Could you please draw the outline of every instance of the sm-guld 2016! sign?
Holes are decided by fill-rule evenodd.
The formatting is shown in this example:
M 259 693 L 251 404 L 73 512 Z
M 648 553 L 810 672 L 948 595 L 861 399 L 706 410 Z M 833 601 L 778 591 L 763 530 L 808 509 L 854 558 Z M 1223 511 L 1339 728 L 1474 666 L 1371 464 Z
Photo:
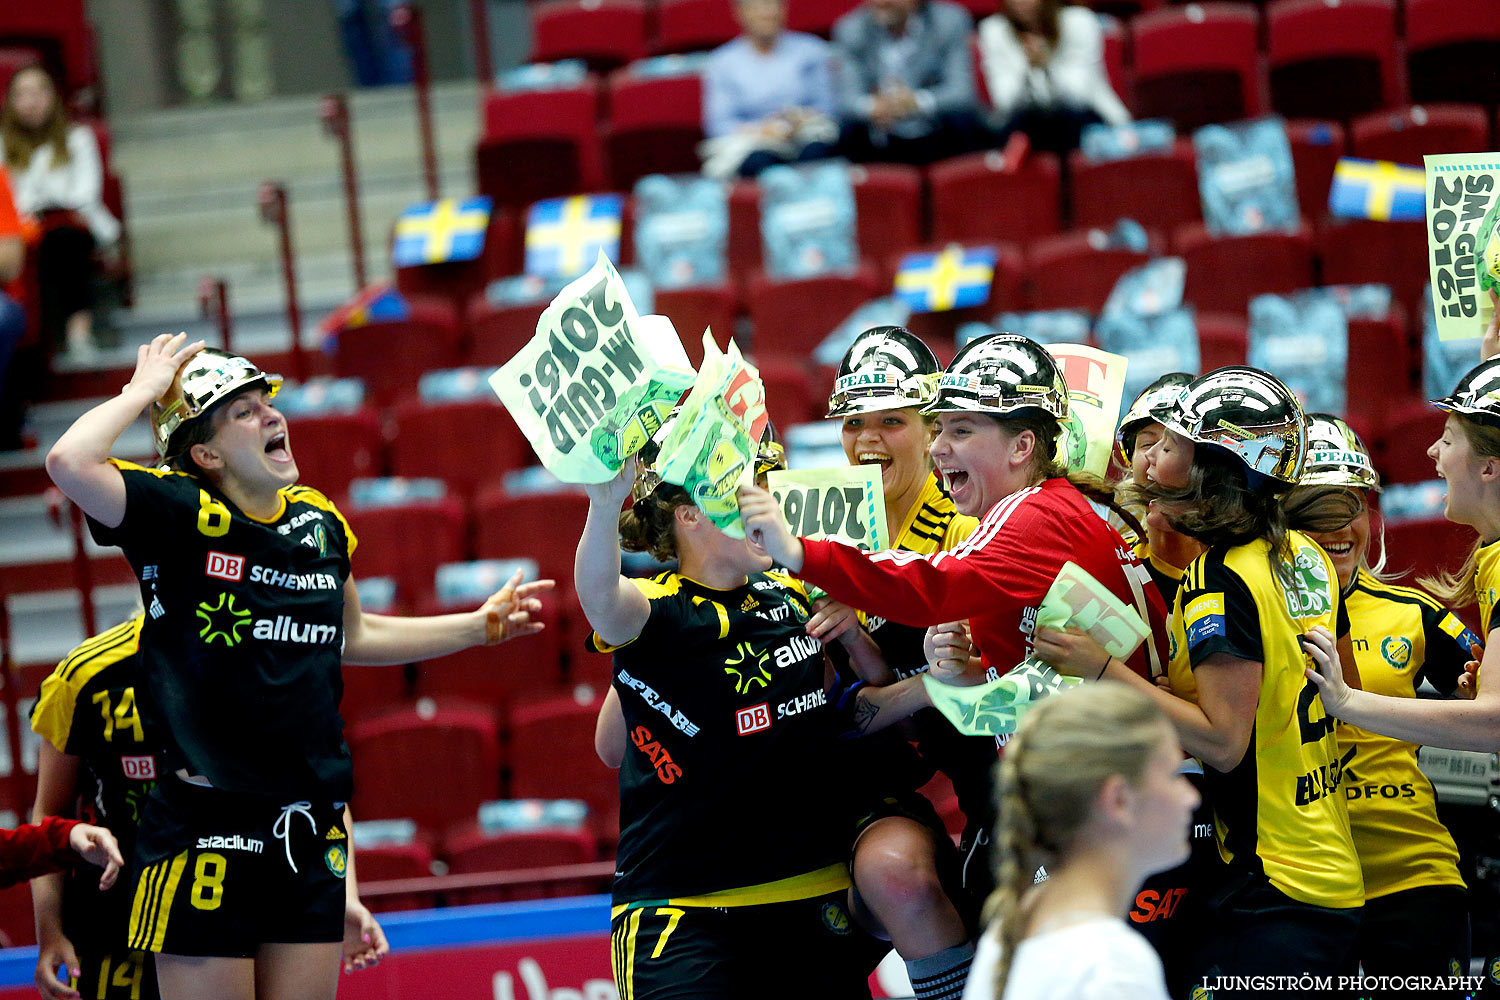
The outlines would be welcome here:
M 794 535 L 815 539 L 831 539 L 855 546 L 865 551 L 877 551 L 888 547 L 886 514 L 880 466 L 870 464 L 823 469 L 775 470 L 768 474 L 767 484 Z
M 591 270 L 565 287 L 542 314 L 534 338 L 490 378 L 490 384 L 529 439 L 545 467 L 567 483 L 607 482 L 649 439 L 695 376 L 674 328 L 666 317 L 638 315 L 614 266 L 601 254 Z
M 1492 308 L 1488 293 L 1500 284 L 1500 196 L 1500 152 L 1424 156 L 1427 185 L 1427 233 L 1433 305 L 1440 340 L 1475 338 L 1482 334 Z

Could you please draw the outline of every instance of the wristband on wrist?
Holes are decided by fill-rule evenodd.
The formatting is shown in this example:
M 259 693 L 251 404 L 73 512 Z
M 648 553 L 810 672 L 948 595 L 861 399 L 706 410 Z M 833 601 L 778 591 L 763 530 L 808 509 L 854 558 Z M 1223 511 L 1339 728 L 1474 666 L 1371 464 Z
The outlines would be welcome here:
M 1104 662 L 1096 679 L 1096 681 L 1102 679 L 1113 657 L 1111 655 L 1107 654 Z

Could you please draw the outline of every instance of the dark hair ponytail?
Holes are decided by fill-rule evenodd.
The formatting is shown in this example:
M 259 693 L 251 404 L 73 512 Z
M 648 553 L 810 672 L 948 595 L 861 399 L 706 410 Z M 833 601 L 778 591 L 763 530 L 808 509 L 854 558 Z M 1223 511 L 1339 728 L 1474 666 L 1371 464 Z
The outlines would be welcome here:
M 660 562 L 669 562 L 678 558 L 673 529 L 676 508 L 692 503 L 689 496 L 681 487 L 663 483 L 650 494 L 622 511 L 618 519 L 621 549 L 634 552 L 646 552 Z
M 1033 480 L 1065 478 L 1090 501 L 1109 509 L 1140 538 L 1146 537 L 1146 531 L 1136 516 L 1116 499 L 1116 489 L 1105 479 L 1083 471 L 1069 471 L 1057 458 L 1057 443 L 1062 428 L 1057 418 L 1039 409 L 1027 409 L 1013 415 L 995 416 L 997 422 L 1005 433 L 1014 437 L 1027 430 L 1032 431 L 1036 442 L 1033 466 Z

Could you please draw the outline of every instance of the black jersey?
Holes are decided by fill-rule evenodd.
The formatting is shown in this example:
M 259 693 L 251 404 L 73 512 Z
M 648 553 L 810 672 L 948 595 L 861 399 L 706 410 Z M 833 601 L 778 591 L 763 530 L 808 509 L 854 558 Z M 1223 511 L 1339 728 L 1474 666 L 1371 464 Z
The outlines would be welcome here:
M 338 708 L 342 692 L 343 594 L 356 541 L 342 515 L 320 492 L 300 485 L 282 489 L 278 515 L 263 522 L 240 511 L 204 479 L 115 461 L 124 478 L 127 498 L 124 520 L 114 529 L 89 522 L 96 542 L 122 547 L 140 582 L 145 612 L 141 674 L 146 697 L 136 690 L 146 723 L 164 739 L 168 768 L 204 777 L 217 789 L 270 798 L 347 801 L 353 775 Z
M 593 648 L 613 653 L 613 681 L 626 720 L 628 747 L 620 770 L 621 832 L 613 892 L 616 905 L 671 899 L 683 905 L 746 905 L 808 898 L 849 885 L 844 865 L 851 817 L 837 779 L 819 768 L 839 727 L 826 694 L 822 646 L 804 633 L 809 608 L 802 585 L 781 573 L 753 574 L 745 585 L 723 592 L 673 572 L 633 582 L 650 601 L 650 615 L 639 636 L 622 646 L 609 647 L 592 635 Z
M 80 818 L 112 830 L 126 859 L 132 857 L 137 829 L 147 796 L 164 767 L 158 744 L 146 729 L 135 694 L 143 619 L 140 615 L 83 642 L 64 659 L 43 682 L 31 716 L 32 729 L 60 752 L 80 759 L 78 790 L 81 801 Z M 126 908 L 130 897 L 130 879 L 121 879 L 102 899 L 98 890 L 98 869 L 81 865 L 66 874 L 63 914 L 65 929 L 80 948 L 97 942 L 100 947 L 112 948 L 124 945 Z

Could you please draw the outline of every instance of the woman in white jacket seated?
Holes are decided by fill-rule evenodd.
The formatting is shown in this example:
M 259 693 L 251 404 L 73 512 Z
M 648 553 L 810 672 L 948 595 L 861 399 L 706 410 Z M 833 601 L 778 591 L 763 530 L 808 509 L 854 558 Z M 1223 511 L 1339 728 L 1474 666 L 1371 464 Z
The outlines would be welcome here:
M 977 31 L 981 65 L 994 114 L 993 121 L 1003 140 L 1016 131 L 1026 132 L 1035 147 L 1061 152 L 1077 147 L 1083 126 L 1092 123 L 1125 124 L 1132 118 L 1111 86 L 1103 62 L 1103 31 L 1098 15 L 1083 6 L 1062 6 L 1058 0 L 1001 0 L 1001 11 L 982 20 Z
M 120 236 L 120 224 L 103 203 L 103 164 L 98 142 L 91 127 L 70 123 L 50 74 L 38 65 L 20 70 L 11 80 L 0 122 L 6 168 L 10 171 L 17 210 L 41 223 L 41 239 L 36 247 L 42 331 L 55 341 L 64 339 L 71 352 L 91 350 L 94 301 L 94 252 L 112 246 Z

